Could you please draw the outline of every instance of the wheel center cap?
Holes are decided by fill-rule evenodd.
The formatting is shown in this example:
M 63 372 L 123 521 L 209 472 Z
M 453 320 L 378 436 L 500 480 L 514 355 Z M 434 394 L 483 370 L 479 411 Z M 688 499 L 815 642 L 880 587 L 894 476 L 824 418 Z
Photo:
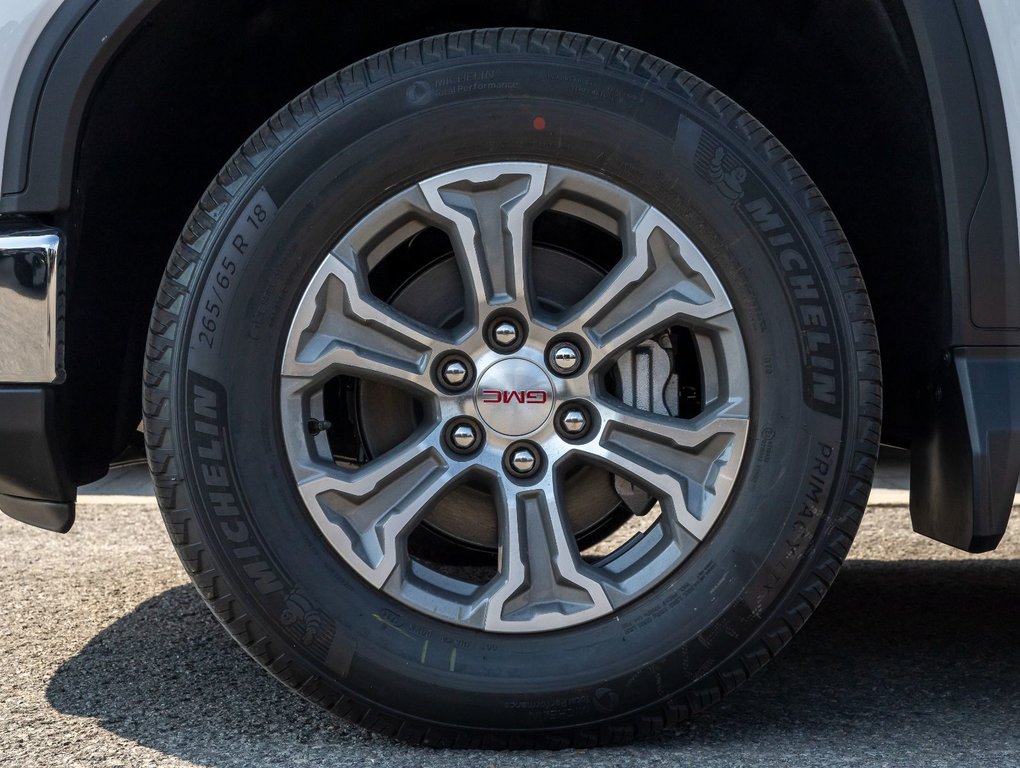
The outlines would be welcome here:
M 535 431 L 548 419 L 553 408 L 554 393 L 550 379 L 540 366 L 528 360 L 517 358 L 510 358 L 491 365 L 479 378 L 475 388 L 475 401 L 481 418 L 490 429 L 508 436 L 522 436 Z

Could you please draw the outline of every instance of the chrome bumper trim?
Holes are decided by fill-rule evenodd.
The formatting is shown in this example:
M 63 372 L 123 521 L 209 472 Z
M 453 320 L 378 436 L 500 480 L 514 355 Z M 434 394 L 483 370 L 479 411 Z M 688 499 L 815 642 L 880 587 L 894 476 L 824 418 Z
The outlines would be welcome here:
M 7 221 L 0 220 L 0 383 L 41 384 L 61 383 L 64 379 L 63 358 L 63 268 L 64 240 L 61 231 L 21 220 Z

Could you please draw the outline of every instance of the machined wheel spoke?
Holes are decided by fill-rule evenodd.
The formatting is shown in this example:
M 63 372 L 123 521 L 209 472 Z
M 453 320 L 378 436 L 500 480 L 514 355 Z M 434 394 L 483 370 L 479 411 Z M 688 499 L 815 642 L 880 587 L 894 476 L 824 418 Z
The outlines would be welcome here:
M 294 323 L 283 369 L 284 376 L 311 380 L 310 384 L 320 384 L 340 372 L 420 390 L 432 391 L 428 368 L 432 355 L 447 344 L 445 340 L 394 311 L 371 294 L 363 283 L 362 271 L 356 268 L 354 252 L 334 251 L 315 275 L 306 295 L 315 299 L 304 301 Z
M 450 222 L 455 252 L 470 296 L 480 306 L 513 306 L 527 316 L 527 259 L 530 248 L 529 212 L 544 195 L 547 168 L 541 164 L 512 162 L 478 166 L 444 174 L 421 183 L 420 187 L 433 212 Z
M 432 502 L 454 482 L 462 470 L 450 465 L 430 440 L 409 442 L 360 468 L 348 471 L 329 466 L 299 483 L 298 488 L 308 508 L 332 543 L 365 579 L 380 588 L 401 564 L 401 539 L 410 533 Z
M 504 480 L 499 563 L 500 578 L 497 589 L 487 599 L 484 622 L 486 630 L 513 631 L 537 631 L 559 627 L 567 616 L 576 621 L 582 613 L 586 619 L 607 613 L 613 609 L 601 583 L 586 573 L 572 533 L 566 524 L 550 472 L 547 481 L 539 487 L 522 489 Z
M 601 437 L 597 442 L 577 447 L 578 451 L 589 455 L 599 463 L 628 477 L 657 496 L 672 523 L 700 540 L 705 537 L 717 518 L 734 480 L 736 467 L 733 459 L 741 454 L 748 428 L 748 418 L 719 409 L 691 420 L 663 417 L 622 407 L 618 409 L 602 408 L 604 423 Z
M 717 436 L 731 436 L 743 442 L 748 426 L 748 417 L 742 413 L 742 403 L 735 403 L 723 408 L 717 408 L 691 419 L 684 419 L 661 415 L 628 407 L 622 404 L 618 406 L 607 406 L 603 400 L 600 404 L 600 410 L 609 432 L 621 432 L 659 444 L 665 444 L 683 450 L 695 450 Z
M 625 235 L 624 257 L 562 326 L 561 330 L 572 331 L 590 340 L 595 362 L 612 356 L 676 322 L 703 323 L 733 310 L 721 285 L 699 250 L 675 225 L 654 209 L 647 209 Z

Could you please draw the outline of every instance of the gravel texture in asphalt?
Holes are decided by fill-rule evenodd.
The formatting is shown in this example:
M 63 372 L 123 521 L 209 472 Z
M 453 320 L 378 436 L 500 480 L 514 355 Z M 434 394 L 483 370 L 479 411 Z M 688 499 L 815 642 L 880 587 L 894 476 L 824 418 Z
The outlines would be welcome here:
M 80 505 L 77 527 L 65 537 L 43 532 L 0 517 L 0 578 L 7 600 L 0 637 L 0 765 L 24 768 L 39 766 L 204 766 L 211 768 L 270 766 L 548 766 L 689 765 L 701 768 L 755 766 L 945 766 L 950 768 L 1020 766 L 1020 526 L 1014 524 L 1003 546 L 992 555 L 966 556 L 910 533 L 906 509 L 886 507 L 869 511 L 847 567 L 819 611 L 776 662 L 707 714 L 669 734 L 625 748 L 537 753 L 450 752 L 407 747 L 342 722 L 318 710 L 267 676 L 219 627 L 187 581 L 151 503 Z

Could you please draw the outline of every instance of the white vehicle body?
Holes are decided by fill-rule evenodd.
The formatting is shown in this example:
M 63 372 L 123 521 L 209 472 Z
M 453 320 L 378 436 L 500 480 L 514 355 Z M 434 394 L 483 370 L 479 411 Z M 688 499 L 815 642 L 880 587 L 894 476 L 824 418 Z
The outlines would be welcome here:
M 64 0 L 6 0 L 0 7 L 0 127 L 0 173 L 2 173 L 7 137 L 7 130 L 17 90 L 23 70 L 30 54 L 44 28 Z

